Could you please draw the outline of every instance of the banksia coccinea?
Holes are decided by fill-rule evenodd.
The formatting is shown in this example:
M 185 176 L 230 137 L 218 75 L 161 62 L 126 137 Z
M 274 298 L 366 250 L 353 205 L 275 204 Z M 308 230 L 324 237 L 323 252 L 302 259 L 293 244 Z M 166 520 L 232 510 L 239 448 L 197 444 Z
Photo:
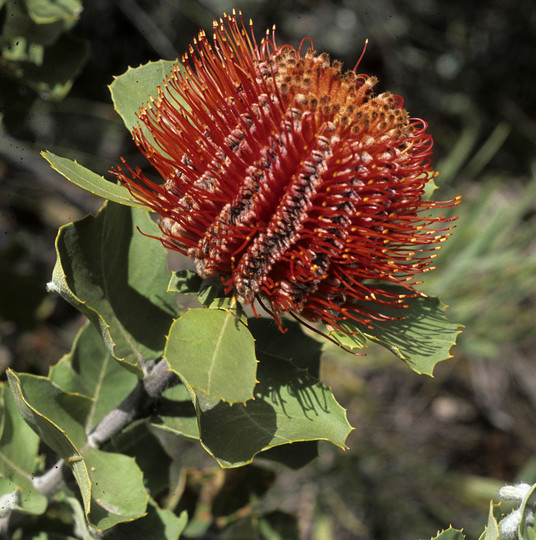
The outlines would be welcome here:
M 343 72 L 340 63 L 312 50 L 276 45 L 274 34 L 267 33 L 259 45 L 235 13 L 215 22 L 212 44 L 202 31 L 183 59 L 184 68 L 177 67 L 166 77 L 155 98 L 140 109 L 139 118 L 143 125 L 134 130 L 135 141 L 163 179 L 163 184 L 150 181 L 141 171 L 118 167 L 114 172 L 137 198 L 159 214 L 164 246 L 192 257 L 201 277 L 220 275 L 239 301 L 250 305 L 257 299 L 276 318 L 287 312 L 302 320 L 322 321 L 335 328 L 348 318 L 370 326 L 374 321 L 391 318 L 381 312 L 384 306 L 404 306 L 404 297 L 414 295 L 415 276 L 430 269 L 430 261 L 446 236 L 448 218 L 422 215 L 431 209 L 457 204 L 457 199 L 441 203 L 424 200 L 424 187 L 433 174 L 429 160 L 432 142 L 424 121 L 408 117 L 401 97 L 385 93 L 374 96 L 372 90 L 377 80 L 354 70 Z M 408 294 L 395 294 L 381 286 L 386 283 L 403 285 Z

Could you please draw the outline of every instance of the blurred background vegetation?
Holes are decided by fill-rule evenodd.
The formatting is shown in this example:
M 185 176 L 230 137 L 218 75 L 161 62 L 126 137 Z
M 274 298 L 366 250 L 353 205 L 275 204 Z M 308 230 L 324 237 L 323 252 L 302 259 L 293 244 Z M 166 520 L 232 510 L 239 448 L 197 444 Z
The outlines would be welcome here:
M 358 70 L 380 77 L 378 91 L 389 90 L 402 95 L 411 114 L 427 120 L 435 140 L 435 162 L 439 173 L 437 198 L 464 195 L 455 232 L 437 260 L 437 270 L 428 274 L 423 289 L 450 304 L 450 318 L 467 326 L 450 360 L 441 363 L 433 379 L 416 375 L 380 349 L 370 347 L 366 357 L 355 357 L 327 346 L 322 373 L 358 429 L 350 435 L 348 452 L 322 446 L 321 458 L 301 471 L 282 474 L 263 505 L 297 511 L 304 539 L 425 539 L 452 523 L 474 538 L 482 530 L 489 502 L 501 484 L 517 480 L 536 482 L 536 369 L 534 353 L 536 342 L 536 93 L 532 87 L 536 78 L 536 13 L 529 0 L 450 1 L 432 0 L 111 0 L 65 0 L 52 11 L 43 10 L 44 1 L 0 0 L 0 367 L 43 374 L 70 346 L 75 330 L 82 324 L 78 314 L 64 302 L 45 294 L 55 258 L 53 241 L 58 227 L 97 209 L 101 202 L 74 187 L 50 169 L 38 153 L 45 149 L 76 159 L 102 175 L 123 155 L 131 163 L 143 163 L 119 117 L 114 113 L 107 88 L 114 76 L 149 60 L 179 58 L 200 27 L 210 30 L 213 18 L 236 7 L 254 21 L 257 36 L 275 23 L 278 42 L 298 45 L 303 37 L 311 36 L 318 51 L 326 51 L 352 69 L 368 37 L 369 46 Z

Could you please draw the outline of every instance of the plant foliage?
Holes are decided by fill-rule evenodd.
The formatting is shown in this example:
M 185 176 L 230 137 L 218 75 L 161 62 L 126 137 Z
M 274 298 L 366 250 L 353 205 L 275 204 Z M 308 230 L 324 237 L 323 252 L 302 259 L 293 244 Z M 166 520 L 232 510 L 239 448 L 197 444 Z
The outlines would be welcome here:
M 283 321 L 284 333 L 271 318 L 249 317 L 235 299 L 224 294 L 219 283 L 206 281 L 187 269 L 170 274 L 157 225 L 129 192 L 72 161 L 46 151 L 44 155 L 54 169 L 79 186 L 108 199 L 96 216 L 91 215 L 60 228 L 56 242 L 57 259 L 49 289 L 59 294 L 89 320 L 78 333 L 71 352 L 59 360 L 46 377 L 9 371 L 8 384 L 1 387 L 2 407 L 0 446 L 0 497 L 8 498 L 10 508 L 29 515 L 40 516 L 52 502 L 71 512 L 58 538 L 71 538 L 76 531 L 90 539 L 95 532 L 112 530 L 113 537 L 174 538 L 220 532 L 223 538 L 298 538 L 297 520 L 285 512 L 258 512 L 252 503 L 268 489 L 273 474 L 251 462 L 257 457 L 298 469 L 316 457 L 318 441 L 326 441 L 344 450 L 351 427 L 331 388 L 321 380 L 322 341 L 293 321 Z M 369 341 L 380 343 L 417 373 L 432 374 L 435 365 L 448 357 L 460 328 L 445 318 L 445 308 L 435 297 L 411 297 L 403 317 L 369 327 L 347 324 L 348 334 L 331 331 L 331 338 L 347 349 L 364 348 Z M 169 62 L 157 62 L 129 70 L 110 86 L 115 108 L 130 131 L 136 124 L 135 113 L 171 68 Z M 186 469 L 177 470 L 176 452 L 193 443 L 202 446 L 220 467 L 196 475 Z M 65 2 L 63 9 L 27 0 L 27 16 L 43 24 L 69 25 L 76 8 L 75 2 Z M 57 466 L 47 470 L 40 456 L 40 440 L 58 456 Z M 201 306 L 180 312 L 177 306 L 177 294 L 197 297 Z M 148 382 L 159 375 L 162 365 L 168 379 L 155 391 Z M 461 539 L 460 533 L 451 529 L 436 538 Z M 119 417 L 118 429 L 109 428 Z

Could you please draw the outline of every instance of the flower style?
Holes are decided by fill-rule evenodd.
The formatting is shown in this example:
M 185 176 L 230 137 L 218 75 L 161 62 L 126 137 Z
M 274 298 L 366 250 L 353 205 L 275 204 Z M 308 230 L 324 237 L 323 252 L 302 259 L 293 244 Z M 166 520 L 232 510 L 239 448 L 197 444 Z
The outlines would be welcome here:
M 137 198 L 159 214 L 164 246 L 192 257 L 201 277 L 219 276 L 241 303 L 252 304 L 256 300 L 277 319 L 287 312 L 300 320 L 323 321 L 335 329 L 347 318 L 369 326 L 376 320 L 392 319 L 381 311 L 385 306 L 404 307 L 405 298 L 417 295 L 415 276 L 430 269 L 430 262 L 448 234 L 447 217 L 432 217 L 422 213 L 457 204 L 458 200 L 435 202 L 424 200 L 424 187 L 433 175 L 429 158 L 433 144 L 424 121 L 408 117 L 401 97 L 388 93 L 372 94 L 376 79 L 352 70 L 343 72 L 340 63 L 305 47 L 276 46 L 274 31 L 257 44 L 253 31 L 247 31 L 241 17 L 234 13 L 214 22 L 213 43 L 201 32 L 183 59 L 184 67 L 175 66 L 158 89 L 158 95 L 141 108 L 133 139 L 164 180 L 158 184 L 124 163 L 113 171 Z M 386 284 L 402 285 L 407 293 L 395 294 Z

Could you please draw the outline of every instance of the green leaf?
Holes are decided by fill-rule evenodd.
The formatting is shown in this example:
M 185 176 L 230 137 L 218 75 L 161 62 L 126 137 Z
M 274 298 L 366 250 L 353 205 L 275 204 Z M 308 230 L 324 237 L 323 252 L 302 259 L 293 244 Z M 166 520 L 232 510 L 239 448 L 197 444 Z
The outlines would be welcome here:
M 37 457 L 39 442 L 39 438 L 36 434 L 23 419 L 18 410 L 13 397 L 6 384 L 2 383 L 0 387 L 2 422 L 0 441 L 0 477 L 2 481 L 3 490 L 2 495 L 4 495 L 9 487 L 10 481 L 17 493 L 17 504 L 22 511 L 33 514 L 42 514 L 46 509 L 48 500 L 34 489 L 31 478 L 35 472 L 38 464 Z
M 7 515 L 13 510 L 17 508 L 20 497 L 20 492 L 15 484 L 6 478 L 0 477 L 0 519 L 5 517 Z
M 55 365 L 50 370 L 49 379 L 67 392 L 73 392 L 82 394 L 92 399 L 92 404 L 85 422 L 85 429 L 87 434 L 103 419 L 105 415 L 118 406 L 121 402 L 134 388 L 138 381 L 137 377 L 123 368 L 108 352 L 101 337 L 95 327 L 88 322 L 80 331 L 75 339 L 72 351 L 66 355 Z
M 81 492 L 84 508 L 90 523 L 101 531 L 120 522 L 133 520 L 144 515 L 148 496 L 144 487 L 142 474 L 133 459 L 127 456 L 86 448 L 85 426 L 91 410 L 91 400 L 79 394 L 68 393 L 63 391 L 46 378 L 24 374 L 16 374 L 10 370 L 7 375 L 18 408 L 25 420 L 47 445 L 51 447 L 71 468 Z
M 435 364 L 451 357 L 450 350 L 455 343 L 458 335 L 461 331 L 461 325 L 450 322 L 445 316 L 446 306 L 441 303 L 438 298 L 417 296 L 418 297 L 404 299 L 407 308 L 382 307 L 381 313 L 398 319 L 386 321 L 372 321 L 372 329 L 368 328 L 362 324 L 348 320 L 344 322 L 347 328 L 358 332 L 355 337 L 357 347 L 361 347 L 362 336 L 381 345 L 389 350 L 399 358 L 408 364 L 411 369 L 420 374 L 427 374 L 432 375 Z M 407 295 L 407 290 L 399 286 L 386 286 L 382 288 L 391 294 L 400 295 Z M 380 298 L 380 294 L 376 293 L 376 297 Z
M 135 458 L 137 464 L 143 473 L 144 483 L 149 493 L 154 497 L 158 497 L 169 487 L 169 468 L 171 464 L 171 458 L 165 453 L 157 439 L 151 432 L 149 428 L 149 424 L 144 420 L 140 420 L 127 427 L 110 441 L 106 448 L 108 450 L 127 455 Z
M 131 194 L 128 189 L 120 185 L 108 181 L 103 177 L 87 169 L 75 161 L 60 157 L 48 151 L 41 154 L 50 164 L 52 168 L 73 183 L 90 192 L 105 199 L 124 205 L 143 209 L 147 209 L 146 205 L 136 200 Z
M 168 286 L 168 290 L 182 294 L 193 295 L 198 295 L 203 279 L 195 272 L 191 270 L 181 270 L 179 271 L 173 272 Z
M 131 540 L 135 538 L 146 540 L 177 540 L 180 536 L 186 526 L 189 519 L 185 510 L 178 516 L 168 509 L 161 509 L 154 500 L 149 499 L 147 510 L 147 515 L 133 523 L 127 523 L 121 524 L 114 528 L 113 535 L 114 540 Z
M 318 441 L 303 441 L 291 444 L 287 444 L 276 446 L 262 452 L 259 457 L 280 463 L 293 470 L 297 470 L 305 466 L 317 458 L 319 454 L 318 449 Z
M 520 507 L 522 516 L 518 529 L 518 535 L 520 539 L 527 540 L 532 540 L 536 539 L 536 526 L 534 522 L 534 508 L 536 508 L 536 484 L 533 484 L 530 490 L 524 498 Z
M 281 332 L 275 321 L 270 318 L 250 318 L 247 325 L 255 339 L 256 354 L 267 363 L 273 359 L 278 360 L 290 361 L 295 367 L 306 371 L 308 375 L 319 378 L 320 368 L 320 359 L 322 352 L 322 343 L 308 336 L 304 333 L 301 325 L 293 321 L 285 321 L 285 332 Z
M 78 394 L 70 394 L 63 391 L 46 378 L 27 374 L 17 374 L 11 370 L 7 370 L 7 377 L 18 409 L 23 418 L 45 443 L 53 449 L 71 468 L 81 491 L 85 507 L 88 507 L 91 488 L 87 469 L 79 450 L 86 442 L 84 427 L 85 419 L 91 406 L 91 400 Z
M 443 531 L 433 538 L 432 540 L 465 540 L 465 535 L 463 535 L 462 531 L 449 527 L 449 529 Z
M 77 37 L 64 33 L 51 45 L 45 48 L 42 52 L 41 60 L 16 64 L 20 72 L 20 76 L 26 84 L 30 86 L 44 98 L 48 99 L 59 100 L 66 96 L 72 85 L 73 80 L 83 67 L 89 55 L 89 51 L 87 43 Z
M 484 532 L 481 536 L 479 540 L 500 540 L 498 521 L 500 518 L 499 504 L 494 504 L 492 500 L 490 503 L 490 507 L 487 526 Z
M 53 273 L 52 289 L 58 292 L 91 320 L 101 334 L 110 353 L 126 367 L 141 375 L 141 363 L 161 356 L 165 342 L 165 335 L 177 310 L 175 295 L 166 291 L 169 280 L 167 265 L 167 253 L 159 241 L 146 235 L 159 236 L 159 229 L 146 212 L 106 202 L 96 217 L 90 216 L 71 224 L 61 227 L 56 240 L 57 260 Z
M 17 374 L 9 369 L 7 373 L 9 383 L 18 409 L 24 419 L 40 437 L 47 444 L 59 455 L 67 460 L 73 456 L 78 458 L 79 454 L 73 447 L 82 447 L 86 441 L 86 436 L 84 426 L 85 420 L 91 408 L 91 400 L 83 395 L 64 392 L 47 378 L 28 374 Z
M 151 426 L 159 430 L 171 433 L 191 439 L 195 440 L 199 440 L 199 432 L 196 412 L 189 393 L 184 384 L 179 384 L 165 390 L 159 400 L 158 409 L 156 413 L 151 419 Z
M 2 29 L 2 37 L 3 39 L 0 43 L 7 43 L 2 49 L 4 60 L 24 60 L 31 61 L 32 57 L 31 46 L 36 45 L 50 46 L 54 43 L 65 29 L 65 25 L 63 21 L 59 21 L 49 24 L 38 24 L 30 17 L 22 2 L 14 2 L 10 1 L 6 7 L 5 17 Z
M 302 441 L 325 440 L 345 449 L 345 440 L 352 429 L 347 420 L 345 411 L 336 401 L 330 389 L 311 374 L 318 373 L 320 347 L 318 343 L 304 334 L 297 323 L 289 323 L 288 335 L 280 333 L 273 321 L 264 319 L 250 321 L 256 340 L 256 347 L 259 363 L 257 374 L 259 382 L 255 388 L 254 398 L 246 403 L 230 405 L 222 402 L 206 407 L 198 405 L 199 423 L 202 444 L 222 467 L 236 467 L 248 463 L 260 452 L 280 445 Z M 280 345 L 286 341 L 289 349 Z
M 215 396 L 230 403 L 244 402 L 252 398 L 257 365 L 253 338 L 245 325 L 230 311 L 196 308 L 188 311 L 172 324 L 164 354 L 170 369 L 177 374 L 187 386 L 193 387 L 211 396 Z
M 438 188 L 434 180 L 434 173 L 430 173 L 428 176 L 428 179 L 424 187 L 424 191 L 423 198 L 425 200 L 429 200 L 432 196 L 433 194 Z
M 341 328 L 347 333 L 337 330 L 333 330 L 329 332 L 330 337 L 334 339 L 341 347 L 351 351 L 357 348 L 362 349 L 367 346 L 367 338 L 362 333 L 358 331 L 355 325 L 347 321 L 342 321 L 340 324 Z
M 6 7 L 6 14 L 3 29 L 2 59 L 5 67 L 14 76 L 25 84 L 31 87 L 43 97 L 47 99 L 62 99 L 70 88 L 74 77 L 79 73 L 88 56 L 88 46 L 86 42 L 65 32 L 73 23 L 73 19 L 58 19 L 47 24 L 39 24 L 29 15 L 22 2 L 9 2 Z M 46 0 L 35 0 L 44 4 Z
M 206 279 L 202 284 L 202 290 L 201 287 L 198 293 L 198 301 L 206 307 L 209 307 L 219 300 L 224 299 L 225 295 L 224 287 L 219 277 L 212 277 Z
M 81 540 L 94 540 L 95 535 L 95 531 L 88 523 L 86 514 L 83 506 L 79 500 L 69 488 L 66 487 L 58 493 L 57 499 L 62 500 L 65 504 L 69 506 L 68 511 L 74 523 L 74 530 L 77 534 L 77 538 Z M 54 537 L 49 540 L 56 540 Z
M 84 452 L 84 456 L 91 482 L 91 504 L 87 519 L 97 530 L 102 531 L 122 522 L 130 521 L 142 517 L 145 513 L 148 500 L 148 496 L 143 483 L 143 475 L 133 458 L 119 454 L 93 449 L 89 449 Z
M 26 7 L 31 18 L 36 22 L 40 24 L 50 23 L 62 19 L 77 19 L 82 10 L 81 0 L 25 0 Z
M 157 87 L 163 85 L 166 76 L 170 74 L 177 61 L 167 61 L 162 60 L 155 62 L 150 62 L 137 68 L 131 68 L 130 66 L 124 74 L 117 76 L 109 87 L 116 112 L 120 115 L 128 130 L 132 132 L 133 128 L 136 127 L 139 121 L 137 115 L 141 107 L 149 101 L 151 96 L 156 98 L 157 92 Z M 150 135 L 144 130 L 148 136 Z

